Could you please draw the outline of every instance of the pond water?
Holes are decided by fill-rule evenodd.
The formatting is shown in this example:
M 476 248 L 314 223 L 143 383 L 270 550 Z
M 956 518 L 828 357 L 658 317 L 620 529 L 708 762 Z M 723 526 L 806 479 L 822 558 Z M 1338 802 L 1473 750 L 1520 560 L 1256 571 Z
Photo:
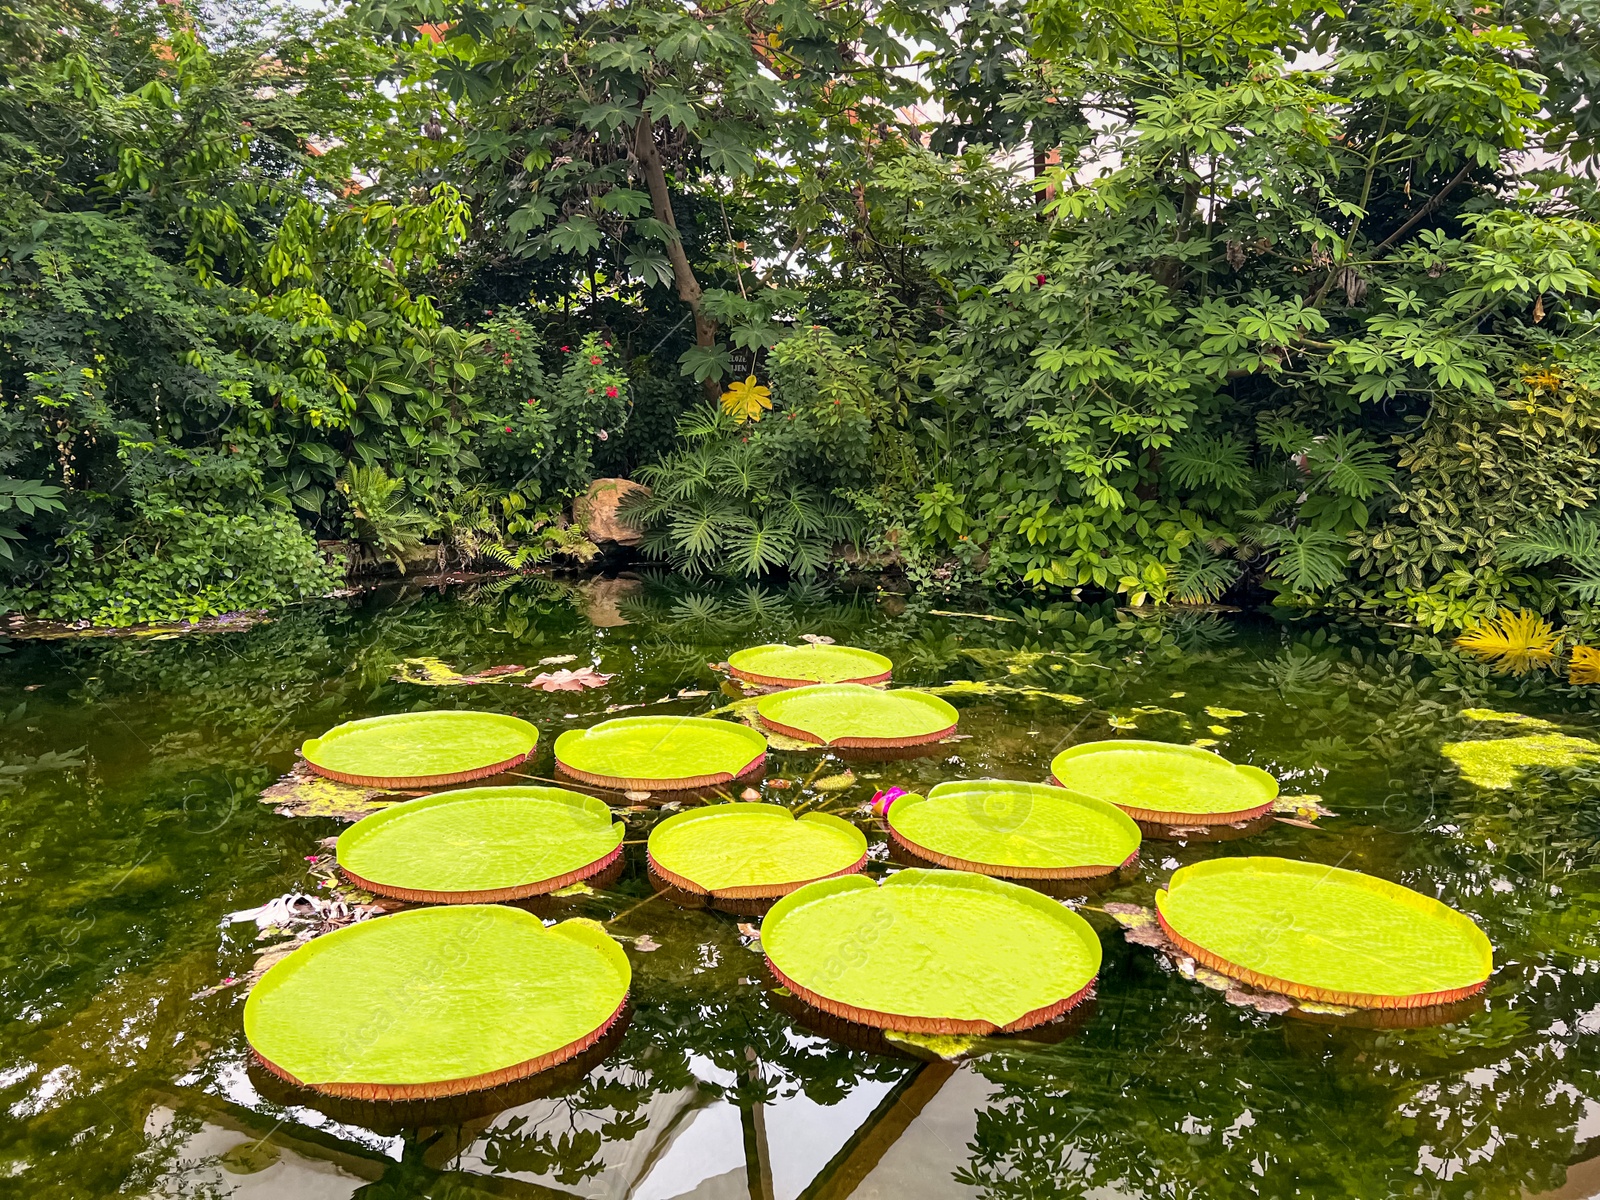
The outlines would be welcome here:
M 745 1198 L 944 1197 L 1582 1197 L 1600 1191 L 1600 764 L 1577 739 L 1600 738 L 1594 694 L 1544 678 L 1501 678 L 1417 630 L 1223 615 L 798 589 L 724 590 L 622 580 L 573 585 L 525 579 L 447 593 L 402 588 L 294 611 L 243 633 L 14 643 L 0 660 L 1 1104 L 0 1192 L 22 1196 L 465 1197 Z M 550 776 L 554 736 L 630 704 L 639 712 L 704 713 L 728 702 L 709 666 L 744 645 L 822 634 L 889 654 L 899 684 L 946 685 L 966 738 L 930 758 L 849 765 L 858 782 L 840 792 L 804 786 L 845 768 L 813 752 L 773 754 L 766 799 L 850 815 L 870 831 L 874 874 L 891 868 L 883 833 L 860 811 L 875 788 L 985 775 L 1040 780 L 1060 747 L 1111 736 L 1200 741 L 1278 774 L 1287 793 L 1315 794 L 1335 814 L 1226 843 L 1147 842 L 1136 877 L 1075 904 L 1101 934 L 1106 956 L 1094 1006 L 1043 1034 L 987 1040 L 956 1063 L 853 1047 L 821 1035 L 779 1005 L 743 917 L 677 908 L 653 895 L 641 844 L 659 812 L 629 812 L 626 869 L 615 883 L 550 905 L 601 921 L 625 943 L 634 968 L 633 1017 L 603 1056 L 485 1112 L 463 1108 L 402 1128 L 375 1112 L 321 1111 L 276 1094 L 250 1068 L 240 1020 L 245 978 L 263 949 L 255 922 L 227 919 L 290 891 L 318 892 L 314 857 L 341 821 L 280 815 L 258 795 L 292 765 L 298 743 L 345 719 L 416 708 L 467 707 L 519 713 L 542 731 L 532 775 Z M 1122 935 L 1105 902 L 1147 903 L 1176 867 L 1209 856 L 1272 853 L 1374 872 L 1472 913 L 1496 946 L 1496 972 L 1482 1001 L 1443 1027 L 1383 1030 L 1237 1008 Z M 508 684 L 433 688 L 393 678 L 406 659 L 431 655 L 462 671 L 569 655 L 615 677 L 601 689 L 549 694 Z

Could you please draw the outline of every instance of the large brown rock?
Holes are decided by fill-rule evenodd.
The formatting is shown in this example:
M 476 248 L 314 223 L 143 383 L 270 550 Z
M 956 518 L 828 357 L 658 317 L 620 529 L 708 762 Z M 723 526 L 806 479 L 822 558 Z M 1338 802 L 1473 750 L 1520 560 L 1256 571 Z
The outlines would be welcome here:
M 650 494 L 650 490 L 643 485 L 623 478 L 606 478 L 593 481 L 585 495 L 577 498 L 573 505 L 575 520 L 582 524 L 589 540 L 596 543 L 609 542 L 627 546 L 638 546 L 642 540 L 642 532 L 627 520 L 626 516 L 618 511 L 624 499 L 634 493 Z

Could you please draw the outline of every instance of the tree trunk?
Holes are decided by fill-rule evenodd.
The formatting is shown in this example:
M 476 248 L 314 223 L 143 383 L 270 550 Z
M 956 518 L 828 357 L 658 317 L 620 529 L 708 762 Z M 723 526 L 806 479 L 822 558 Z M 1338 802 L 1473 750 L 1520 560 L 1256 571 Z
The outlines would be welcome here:
M 675 284 L 681 300 L 688 305 L 693 315 L 697 347 L 715 346 L 718 324 L 704 312 L 702 300 L 703 293 L 677 231 L 677 226 L 661 154 L 654 138 L 653 123 L 647 113 L 642 113 L 635 125 L 634 152 L 646 182 L 651 199 L 654 217 L 673 232 L 667 243 L 667 254 L 673 270 Z M 703 385 L 708 397 L 714 400 L 720 397 L 721 389 L 718 381 L 707 379 Z

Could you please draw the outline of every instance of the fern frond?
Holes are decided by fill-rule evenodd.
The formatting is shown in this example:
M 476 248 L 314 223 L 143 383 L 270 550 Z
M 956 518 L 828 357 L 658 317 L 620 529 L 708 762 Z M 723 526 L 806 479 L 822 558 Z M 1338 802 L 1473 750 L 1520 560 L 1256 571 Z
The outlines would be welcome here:
M 1498 673 L 1526 674 L 1537 666 L 1548 665 L 1552 660 L 1559 638 L 1549 623 L 1534 613 L 1525 609 L 1475 624 L 1455 640 L 1455 645 L 1493 664 Z

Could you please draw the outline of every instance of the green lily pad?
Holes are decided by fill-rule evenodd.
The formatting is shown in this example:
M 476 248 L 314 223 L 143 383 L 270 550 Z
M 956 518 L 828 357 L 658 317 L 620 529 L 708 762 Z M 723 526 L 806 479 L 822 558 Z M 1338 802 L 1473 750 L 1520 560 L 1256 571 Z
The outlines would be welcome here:
M 600 872 L 619 856 L 625 830 L 602 801 L 555 787 L 483 787 L 447 792 L 401 803 L 362 819 L 339 836 L 336 852 L 339 865 L 358 885 L 376 893 L 414 901 L 452 903 L 502 901 L 549 893 Z
M 532 724 L 510 715 L 471 711 L 428 711 L 387 715 L 348 722 L 302 744 L 301 753 L 316 773 L 348 783 L 377 787 L 415 787 L 444 786 L 494 775 L 522 762 L 532 751 L 539 735 Z
M 918 856 L 943 866 L 1006 878 L 1028 879 L 1093 877 L 1113 872 L 1136 856 L 1142 839 L 1137 824 L 1120 809 L 1102 800 L 1047 785 L 1000 780 L 977 780 L 937 784 L 925 797 L 913 794 L 894 799 L 885 818 L 891 835 Z
M 794 687 L 810 684 L 850 682 L 868 684 L 886 682 L 892 673 L 892 660 L 880 654 L 853 647 L 830 644 L 811 644 L 800 646 L 770 644 L 745 649 L 728 656 L 728 665 L 735 676 L 748 682 L 771 686 Z
M 1056 1018 L 1086 996 L 1101 964 L 1101 943 L 1092 928 L 1073 911 L 1029 889 L 965 872 L 907 869 L 878 884 L 862 874 L 815 882 L 780 900 L 762 921 L 760 941 L 776 980 L 809 1004 L 833 1015 L 882 1028 L 932 1034 L 981 1034 L 1022 1029 Z
M 1573 767 L 1600 760 L 1600 743 L 1555 732 L 1548 732 L 1512 737 L 1455 742 L 1442 745 L 1441 752 L 1457 766 L 1464 778 L 1480 787 L 1501 789 L 1513 787 L 1524 770 Z
M 586 729 L 564 731 L 555 742 L 555 758 L 560 768 L 573 777 L 599 786 L 627 790 L 664 791 L 690 789 L 722 784 L 759 769 L 765 759 L 767 743 L 760 733 L 743 725 L 707 718 L 667 716 L 641 716 L 612 719 Z
M 1209 860 L 1179 869 L 1156 898 L 1163 931 L 1202 965 L 1265 990 L 1328 1003 L 1377 1008 L 1412 1008 L 1452 1002 L 1480 990 L 1492 971 L 1492 947 L 1473 919 L 1419 892 L 1355 871 L 1270 856 Z
M 802 687 L 762 697 L 756 707 L 762 724 L 786 735 L 830 746 L 871 748 L 918 745 L 937 741 L 955 731 L 959 715 L 954 707 L 940 698 L 912 690 L 885 691 L 859 684 L 845 683 Z
M 779 897 L 815 880 L 860 870 L 866 863 L 867 842 L 863 833 L 851 823 L 830 814 L 808 813 L 797 818 L 782 805 L 735 802 L 677 813 L 656 825 L 647 841 L 650 866 L 663 880 L 686 890 L 726 898 L 749 899 Z
M 371 1100 L 426 1099 L 492 1087 L 556 1065 L 594 1044 L 621 1013 L 632 978 L 626 955 L 596 922 L 573 919 L 549 928 L 529 912 L 496 904 L 422 908 L 364 921 L 314 939 L 272 966 L 249 993 L 243 1016 L 246 1037 L 266 1067 L 291 1081 L 332 1095 Z
M 1279 790 L 1276 778 L 1258 767 L 1236 764 L 1205 748 L 1162 742 L 1122 739 L 1084 743 L 1064 750 L 1051 761 L 1052 779 L 1067 789 L 1111 802 L 1139 821 L 1187 825 L 1227 824 L 1266 815 Z

